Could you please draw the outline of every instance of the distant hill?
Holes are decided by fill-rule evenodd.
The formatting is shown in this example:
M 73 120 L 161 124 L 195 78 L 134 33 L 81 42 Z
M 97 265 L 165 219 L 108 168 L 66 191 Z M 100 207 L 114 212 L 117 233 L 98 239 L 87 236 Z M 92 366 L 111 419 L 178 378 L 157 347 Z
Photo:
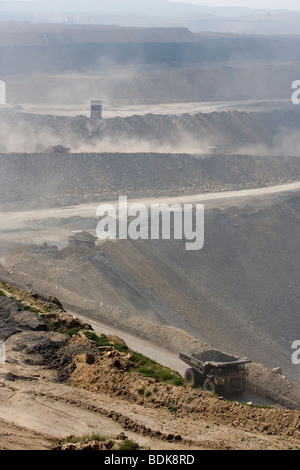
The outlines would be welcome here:
M 34 23 L 103 24 L 108 25 L 156 27 L 164 26 L 187 27 L 193 31 L 221 32 L 243 34 L 283 34 L 288 35 L 293 34 L 298 35 L 300 30 L 300 12 L 283 10 L 218 7 L 203 6 L 159 0 L 112 0 L 108 2 L 104 0 L 97 1 L 91 0 L 86 1 L 80 0 L 75 1 L 65 0 L 61 2 L 39 0 L 41 1 L 0 1 L 0 21 L 24 21 Z
M 118 64 L 165 64 L 173 66 L 180 64 L 201 64 L 218 62 L 243 61 L 272 61 L 295 62 L 300 60 L 300 38 L 283 36 L 273 37 L 210 34 L 208 33 L 196 34 L 185 28 L 174 27 L 170 28 L 156 27 L 149 28 L 94 25 L 38 24 L 21 23 L 2 23 L 0 30 L 0 65 L 1 75 L 15 74 L 43 72 L 84 71 L 101 69 L 101 63 Z

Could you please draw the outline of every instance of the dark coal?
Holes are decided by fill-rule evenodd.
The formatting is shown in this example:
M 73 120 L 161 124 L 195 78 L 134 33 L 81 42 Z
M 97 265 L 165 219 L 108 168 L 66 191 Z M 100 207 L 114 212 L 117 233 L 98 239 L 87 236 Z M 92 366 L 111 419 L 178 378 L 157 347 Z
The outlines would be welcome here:
M 238 358 L 226 354 L 220 351 L 216 350 L 208 350 L 210 351 L 205 351 L 193 356 L 204 362 L 208 361 L 223 362 L 229 362 L 236 361 Z
M 47 331 L 48 327 L 44 320 L 35 313 L 30 311 L 24 310 L 21 304 L 17 301 L 13 299 L 4 297 L 0 297 L 0 340 L 4 341 L 11 336 L 22 331 L 26 331 L 30 330 L 37 331 Z

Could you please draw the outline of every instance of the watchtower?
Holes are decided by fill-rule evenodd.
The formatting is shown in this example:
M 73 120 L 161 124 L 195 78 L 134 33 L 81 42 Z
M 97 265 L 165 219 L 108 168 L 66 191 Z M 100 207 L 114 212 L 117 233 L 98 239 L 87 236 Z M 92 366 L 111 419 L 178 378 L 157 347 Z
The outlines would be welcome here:
M 92 102 L 91 100 L 91 119 L 102 119 L 102 101 L 97 100 L 93 100 Z

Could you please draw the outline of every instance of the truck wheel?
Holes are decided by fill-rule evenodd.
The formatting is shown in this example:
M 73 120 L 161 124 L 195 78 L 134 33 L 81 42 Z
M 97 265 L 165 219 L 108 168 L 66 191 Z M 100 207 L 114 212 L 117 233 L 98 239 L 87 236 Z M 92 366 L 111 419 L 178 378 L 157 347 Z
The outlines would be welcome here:
M 204 381 L 204 387 L 203 385 L 204 390 L 209 391 L 213 393 L 216 393 L 216 386 L 213 380 L 208 378 Z
M 185 375 L 184 377 L 187 382 L 194 385 L 200 385 L 201 381 L 201 376 L 193 369 L 191 368 L 186 370 Z

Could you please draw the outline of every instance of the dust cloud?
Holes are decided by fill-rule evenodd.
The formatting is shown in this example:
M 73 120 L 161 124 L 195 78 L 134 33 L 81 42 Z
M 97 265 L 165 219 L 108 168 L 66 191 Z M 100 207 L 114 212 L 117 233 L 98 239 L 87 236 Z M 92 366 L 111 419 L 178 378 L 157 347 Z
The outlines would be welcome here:
M 6 123 L 0 120 L 0 152 L 5 153 L 31 153 L 46 152 L 52 147 L 58 145 L 62 145 L 70 148 L 72 153 L 181 153 L 201 155 L 210 153 L 214 144 L 209 138 L 205 139 L 198 139 L 191 134 L 185 133 L 181 130 L 180 135 L 173 139 L 168 139 L 167 137 L 163 140 L 140 137 L 132 137 L 124 135 L 114 136 L 105 136 L 105 121 L 101 123 L 100 135 L 90 138 L 88 134 L 88 128 L 82 131 L 85 135 L 84 139 L 74 130 L 72 130 L 71 126 L 60 134 L 51 129 L 51 125 L 44 126 L 39 130 L 37 125 L 32 125 L 27 115 L 26 120 L 10 123 Z
M 123 138 L 115 139 L 108 137 L 106 137 L 99 142 L 92 144 L 81 144 L 78 146 L 73 147 L 73 151 L 77 153 L 178 153 L 195 154 L 197 155 L 210 153 L 212 146 L 209 141 L 199 143 L 197 140 L 188 135 L 178 143 L 161 143 L 161 142 L 135 138 Z
M 275 136 L 274 136 L 269 145 L 261 142 L 248 145 L 242 147 L 235 152 L 243 155 L 262 156 L 272 155 L 277 156 L 289 156 L 300 157 L 300 151 L 299 130 L 283 129 Z
M 62 143 L 58 136 L 48 131 L 42 130 L 36 133 L 25 121 L 18 124 L 13 131 L 10 126 L 2 122 L 0 125 L 0 151 L 4 153 L 29 153 L 42 151 L 44 149 Z

